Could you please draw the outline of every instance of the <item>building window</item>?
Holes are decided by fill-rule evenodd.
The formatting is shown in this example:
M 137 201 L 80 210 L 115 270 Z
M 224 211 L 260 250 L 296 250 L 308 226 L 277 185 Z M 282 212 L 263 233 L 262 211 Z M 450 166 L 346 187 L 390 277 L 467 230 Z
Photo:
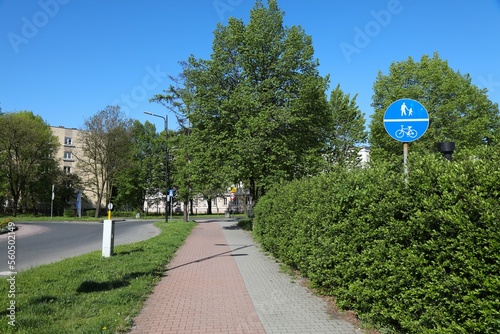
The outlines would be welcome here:
M 73 145 L 72 138 L 73 137 L 65 137 L 64 141 L 64 145 L 69 145 L 67 146 Z
M 227 205 L 227 197 L 224 197 L 223 200 L 223 205 Z
M 71 167 L 68 166 L 64 166 L 63 169 L 65 174 L 70 174 L 71 172 Z
M 66 161 L 71 161 L 72 159 L 72 153 L 69 151 L 65 151 L 64 154 L 64 158 L 62 158 Z

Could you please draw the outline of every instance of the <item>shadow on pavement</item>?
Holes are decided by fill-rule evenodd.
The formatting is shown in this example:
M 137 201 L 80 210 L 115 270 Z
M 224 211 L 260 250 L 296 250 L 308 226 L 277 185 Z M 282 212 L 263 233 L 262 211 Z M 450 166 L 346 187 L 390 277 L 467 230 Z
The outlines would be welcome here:
M 238 230 L 242 229 L 241 227 L 235 224 L 236 225 L 224 226 L 222 227 L 223 229 L 228 230 Z
M 246 245 L 235 249 L 220 253 L 207 257 L 196 260 L 170 268 L 166 269 L 166 273 L 175 269 L 186 266 L 192 264 L 202 262 L 208 260 L 234 252 L 243 249 L 253 246 L 254 245 Z M 229 256 L 242 256 L 247 255 L 249 254 L 232 254 Z

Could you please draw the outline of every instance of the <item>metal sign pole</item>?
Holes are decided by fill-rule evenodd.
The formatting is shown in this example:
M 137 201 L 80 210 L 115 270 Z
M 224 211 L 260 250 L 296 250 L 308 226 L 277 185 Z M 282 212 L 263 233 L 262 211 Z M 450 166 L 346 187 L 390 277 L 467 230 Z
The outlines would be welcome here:
M 408 152 L 409 144 L 405 142 L 404 144 L 403 142 L 403 153 L 404 165 L 404 169 L 405 183 L 407 183 L 408 179 L 408 166 L 407 168 Z
M 54 189 L 54 184 L 52 185 L 51 200 L 51 221 L 53 218 L 53 204 L 55 196 Z

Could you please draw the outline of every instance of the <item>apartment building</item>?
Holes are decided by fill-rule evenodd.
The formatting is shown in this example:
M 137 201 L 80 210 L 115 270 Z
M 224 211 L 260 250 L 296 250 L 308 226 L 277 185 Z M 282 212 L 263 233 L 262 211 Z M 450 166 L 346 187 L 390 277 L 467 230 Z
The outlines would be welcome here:
M 362 146 L 358 152 L 358 156 L 360 157 L 360 162 L 362 167 L 365 167 L 370 161 L 370 147 L 368 146 Z
M 76 144 L 79 142 L 79 138 L 80 130 L 73 128 L 66 128 L 61 126 L 57 127 L 51 126 L 51 129 L 54 135 L 59 138 L 59 142 L 61 145 L 56 157 L 64 171 L 68 174 L 73 173 L 77 174 L 78 168 L 76 162 L 75 155 L 78 155 L 79 148 Z
M 68 128 L 61 126 L 51 126 L 51 129 L 54 135 L 59 138 L 60 148 L 56 154 L 56 158 L 64 172 L 68 174 L 73 174 L 80 175 L 78 168 L 76 156 L 81 156 L 81 130 L 74 128 Z M 97 200 L 94 192 L 88 189 L 81 189 L 75 193 L 75 199 L 73 207 L 76 211 L 77 216 L 81 216 L 83 210 L 90 209 L 95 209 Z

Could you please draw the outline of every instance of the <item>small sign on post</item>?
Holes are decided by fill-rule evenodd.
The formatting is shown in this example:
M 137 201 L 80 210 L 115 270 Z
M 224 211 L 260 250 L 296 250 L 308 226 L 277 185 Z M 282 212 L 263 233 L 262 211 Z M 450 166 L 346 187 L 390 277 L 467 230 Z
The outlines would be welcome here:
M 111 213 L 113 208 L 113 204 L 110 202 L 107 207 L 108 209 L 108 220 L 112 219 L 111 218 Z
M 394 102 L 386 109 L 383 120 L 386 131 L 395 140 L 406 143 L 414 141 L 420 138 L 427 130 L 429 123 L 429 116 L 424 106 L 417 101 L 410 99 L 401 99 Z
M 114 251 L 114 234 L 115 222 L 111 218 L 111 212 L 113 209 L 113 205 L 111 202 L 107 205 L 108 211 L 108 219 L 103 221 L 103 231 L 102 252 L 102 256 L 109 257 L 113 255 Z
M 386 109 L 383 120 L 384 126 L 387 133 L 394 139 L 403 143 L 403 155 L 405 179 L 408 173 L 407 167 L 408 147 L 408 143 L 419 139 L 426 131 L 429 125 L 429 116 L 427 111 L 424 106 L 415 100 L 409 99 L 400 99 L 395 101 Z

